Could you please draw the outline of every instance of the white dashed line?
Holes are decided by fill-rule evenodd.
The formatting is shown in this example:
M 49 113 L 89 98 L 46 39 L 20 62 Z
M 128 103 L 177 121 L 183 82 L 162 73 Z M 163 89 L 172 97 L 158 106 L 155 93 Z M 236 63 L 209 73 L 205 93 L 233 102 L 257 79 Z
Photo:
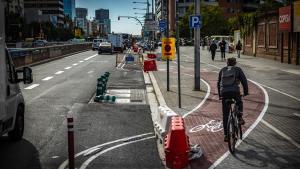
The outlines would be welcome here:
M 59 71 L 54 74 L 58 75 L 61 74 L 65 71 Z
M 293 113 L 295 116 L 300 117 L 300 114 L 296 113 Z
M 67 70 L 71 68 L 72 67 L 65 67 L 67 68 L 63 68 Z
M 50 77 L 47 77 L 41 80 L 46 81 L 47 81 L 53 78 L 53 76 L 48 76 Z
M 94 54 L 96 55 L 93 55 L 89 57 L 84 59 L 85 60 L 87 61 L 88 60 L 98 55 L 99 54 Z
M 80 61 L 78 62 L 83 63 L 85 61 Z
M 39 86 L 39 84 L 34 84 L 30 86 L 29 86 L 23 89 L 30 90 L 34 88 Z
M 79 65 L 76 63 L 74 64 L 72 65 L 74 66 Z
M 90 74 L 94 72 L 95 71 L 89 71 L 88 74 Z

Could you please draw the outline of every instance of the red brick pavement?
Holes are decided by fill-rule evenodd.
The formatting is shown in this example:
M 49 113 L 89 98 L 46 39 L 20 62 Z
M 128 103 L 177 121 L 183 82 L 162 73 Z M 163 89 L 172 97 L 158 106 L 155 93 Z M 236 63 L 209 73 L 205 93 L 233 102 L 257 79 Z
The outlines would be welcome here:
M 187 132 L 189 136 L 190 142 L 192 145 L 199 144 L 204 154 L 203 158 L 199 160 L 191 162 L 191 168 L 194 169 L 207 168 L 225 153 L 228 149 L 227 143 L 223 142 L 224 137 L 223 134 L 222 115 L 221 106 L 222 106 L 217 93 L 217 73 L 211 72 L 205 72 L 201 73 L 201 77 L 206 81 L 207 81 L 211 88 L 211 92 L 205 104 L 200 108 L 185 118 L 185 123 Z M 264 106 L 264 95 L 262 90 L 257 86 L 250 82 L 249 83 L 249 91 L 250 95 L 244 98 L 244 118 L 246 123 L 243 127 L 243 132 L 245 132 L 254 122 L 257 118 L 261 112 Z M 199 127 L 198 128 L 194 126 L 199 126 L 207 124 L 201 131 Z M 190 132 L 191 128 L 193 132 Z

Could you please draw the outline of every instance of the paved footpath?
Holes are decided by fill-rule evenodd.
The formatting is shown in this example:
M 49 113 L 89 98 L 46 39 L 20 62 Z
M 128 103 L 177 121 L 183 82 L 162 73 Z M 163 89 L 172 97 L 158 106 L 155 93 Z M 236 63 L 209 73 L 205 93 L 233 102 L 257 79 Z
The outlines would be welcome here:
M 199 144 L 204 152 L 204 156 L 199 160 L 191 162 L 191 168 L 241 168 L 295 168 L 300 165 L 299 158 L 299 148 L 291 143 L 272 129 L 265 126 L 265 121 L 261 117 L 269 117 L 271 112 L 274 105 L 270 105 L 268 110 L 269 96 L 273 98 L 273 93 L 269 92 L 269 95 L 263 87 L 252 81 L 248 81 L 249 85 L 250 95 L 244 98 L 244 115 L 246 122 L 245 126 L 243 127 L 244 139 L 237 148 L 236 156 L 232 156 L 228 151 L 227 143 L 223 143 L 223 134 L 221 108 L 221 103 L 218 99 L 216 86 L 219 68 L 226 65 L 224 62 L 217 61 L 213 62 L 209 61 L 209 57 L 206 51 L 202 51 L 202 55 L 205 59 L 201 59 L 201 77 L 206 83 L 201 83 L 201 91 L 193 91 L 194 78 L 193 77 L 193 60 L 190 48 L 183 48 L 182 53 L 181 71 L 182 101 L 182 108 L 178 108 L 177 94 L 177 65 L 176 60 L 170 63 L 170 91 L 166 91 L 166 62 L 158 61 L 158 71 L 152 73 L 154 74 L 160 89 L 166 102 L 169 107 L 185 117 L 186 128 L 192 144 Z M 279 65 L 271 61 L 262 59 L 258 65 L 249 57 L 243 56 L 245 59 L 238 60 L 244 65 L 238 65 L 247 70 L 247 76 L 256 79 L 262 76 L 269 76 L 262 71 L 266 67 L 274 69 L 274 65 Z M 289 66 L 283 65 L 283 69 L 294 73 L 298 72 L 294 65 Z M 288 109 L 287 104 L 285 111 L 293 110 L 299 113 L 299 108 L 292 109 Z M 293 134 L 296 140 L 299 135 Z M 289 131 L 290 134 L 292 130 L 283 130 L 284 132 Z M 279 128 L 276 123 L 271 123 Z M 284 85 L 277 82 L 276 85 Z M 293 123 L 287 126 L 292 127 Z M 269 78 L 277 79 L 273 76 Z

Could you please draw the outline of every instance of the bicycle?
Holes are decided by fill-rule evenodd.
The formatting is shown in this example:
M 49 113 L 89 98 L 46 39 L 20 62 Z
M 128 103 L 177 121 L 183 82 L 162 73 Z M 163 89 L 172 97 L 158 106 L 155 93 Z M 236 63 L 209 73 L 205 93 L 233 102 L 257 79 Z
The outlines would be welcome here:
M 237 105 L 235 100 L 233 99 L 227 99 L 226 98 L 225 103 L 230 105 L 229 118 L 228 117 L 227 129 L 228 145 L 230 153 L 234 154 L 235 152 L 235 146 L 238 139 L 242 139 L 242 130 L 241 125 L 237 116 L 239 112 L 238 105 Z

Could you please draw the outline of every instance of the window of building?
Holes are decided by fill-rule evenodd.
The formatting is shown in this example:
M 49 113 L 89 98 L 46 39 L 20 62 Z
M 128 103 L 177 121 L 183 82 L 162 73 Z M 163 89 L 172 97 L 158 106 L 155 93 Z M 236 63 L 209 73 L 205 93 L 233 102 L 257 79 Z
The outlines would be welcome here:
M 277 23 L 273 22 L 274 23 L 269 23 L 269 47 L 272 48 L 277 48 Z
M 256 32 L 258 32 L 257 36 L 258 42 L 258 47 L 265 47 L 265 24 L 259 24 L 258 27 L 258 31 Z

